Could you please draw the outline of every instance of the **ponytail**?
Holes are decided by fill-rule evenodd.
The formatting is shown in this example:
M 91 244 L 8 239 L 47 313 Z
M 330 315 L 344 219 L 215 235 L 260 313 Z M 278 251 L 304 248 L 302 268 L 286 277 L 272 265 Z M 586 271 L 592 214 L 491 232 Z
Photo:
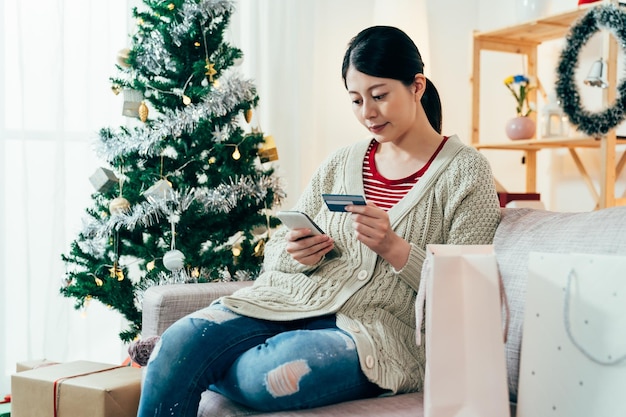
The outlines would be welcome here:
M 425 91 L 421 99 L 421 103 L 424 109 L 428 119 L 431 125 L 440 135 L 442 131 L 442 108 L 439 94 L 433 83 L 426 77 L 426 86 Z

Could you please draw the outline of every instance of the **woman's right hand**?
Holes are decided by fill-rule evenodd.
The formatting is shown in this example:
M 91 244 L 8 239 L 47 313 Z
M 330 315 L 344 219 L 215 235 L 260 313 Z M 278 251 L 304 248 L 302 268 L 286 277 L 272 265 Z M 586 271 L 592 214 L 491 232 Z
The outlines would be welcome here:
M 294 260 L 304 265 L 314 265 L 320 261 L 324 256 L 334 248 L 334 242 L 332 238 L 325 234 L 321 235 L 313 235 L 310 229 L 302 228 L 304 229 L 293 229 L 286 233 L 285 238 L 287 242 L 286 247 L 286 252 L 290 254 Z

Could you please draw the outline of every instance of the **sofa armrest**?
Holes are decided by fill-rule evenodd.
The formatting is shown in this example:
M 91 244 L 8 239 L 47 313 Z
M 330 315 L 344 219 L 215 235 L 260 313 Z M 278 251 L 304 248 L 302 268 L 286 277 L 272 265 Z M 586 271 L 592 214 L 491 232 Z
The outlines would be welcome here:
M 219 297 L 231 294 L 238 289 L 251 285 L 253 281 L 234 281 L 230 282 L 219 282 L 161 285 L 150 287 L 144 292 L 142 318 L 142 338 L 146 338 L 151 336 L 160 335 L 173 323 L 184 316 L 207 306 Z

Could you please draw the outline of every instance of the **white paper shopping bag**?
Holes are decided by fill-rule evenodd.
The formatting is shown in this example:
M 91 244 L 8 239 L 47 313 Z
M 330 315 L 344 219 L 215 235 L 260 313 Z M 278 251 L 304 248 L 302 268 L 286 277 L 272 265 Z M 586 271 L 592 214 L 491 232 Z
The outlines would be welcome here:
M 420 318 L 420 299 L 425 299 L 425 327 L 426 361 L 424 389 L 424 416 L 429 417 L 505 417 L 510 415 L 503 334 L 500 283 L 496 259 L 491 245 L 428 245 L 418 300 L 418 322 Z
M 530 253 L 529 272 L 523 331 L 517 412 L 517 417 L 626 417 L 626 256 L 604 255 Z

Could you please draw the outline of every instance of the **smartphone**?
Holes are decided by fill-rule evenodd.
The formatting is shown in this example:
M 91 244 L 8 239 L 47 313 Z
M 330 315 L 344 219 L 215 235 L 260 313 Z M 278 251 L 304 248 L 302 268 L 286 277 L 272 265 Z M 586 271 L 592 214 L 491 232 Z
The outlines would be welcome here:
M 345 212 L 345 206 L 350 205 L 366 205 L 366 201 L 363 195 L 353 195 L 331 194 L 322 194 L 323 199 L 327 206 L 330 211 L 341 212 Z
M 278 211 L 276 215 L 282 223 L 290 229 L 307 228 L 311 230 L 314 235 L 324 234 L 323 230 L 305 213 L 298 211 Z

